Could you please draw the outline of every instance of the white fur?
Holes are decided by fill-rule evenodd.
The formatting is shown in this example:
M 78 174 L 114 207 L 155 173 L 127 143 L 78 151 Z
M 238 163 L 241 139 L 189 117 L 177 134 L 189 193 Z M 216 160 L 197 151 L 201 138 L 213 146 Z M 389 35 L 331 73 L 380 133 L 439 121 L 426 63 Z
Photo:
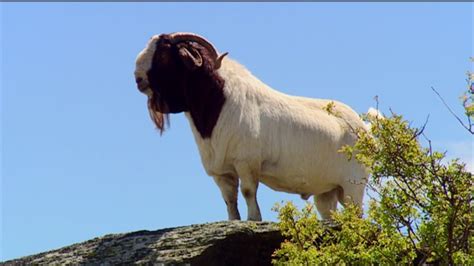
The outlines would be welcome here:
M 314 194 L 317 207 L 323 218 L 330 218 L 330 212 L 335 209 L 338 201 L 343 204 L 349 200 L 361 206 L 368 173 L 365 168 L 354 160 L 348 161 L 347 157 L 338 151 L 343 145 L 355 143 L 356 139 L 353 129 L 359 128 L 366 129 L 365 125 L 356 112 L 346 105 L 337 101 L 290 96 L 274 90 L 259 80 L 241 65 L 231 59 L 225 58 L 218 72 L 225 81 L 224 93 L 227 98 L 210 139 L 203 139 L 195 127 L 189 113 L 186 113 L 196 140 L 204 167 L 208 174 L 213 177 L 220 188 L 228 209 L 229 219 L 240 219 L 237 207 L 237 185 L 240 177 L 240 186 L 248 207 L 248 220 L 262 220 L 256 198 L 258 181 L 275 190 L 299 194 L 306 198 Z M 335 103 L 331 115 L 324 109 L 331 102 Z
M 148 79 L 147 78 L 147 71 L 151 68 L 152 64 L 153 55 L 154 55 L 156 48 L 156 43 L 159 39 L 159 35 L 153 35 L 149 40 L 145 48 L 138 55 L 136 61 L 136 66 L 134 74 L 136 78 Z M 152 93 L 152 92 L 150 88 L 146 89 L 148 90 L 142 92 L 151 97 Z

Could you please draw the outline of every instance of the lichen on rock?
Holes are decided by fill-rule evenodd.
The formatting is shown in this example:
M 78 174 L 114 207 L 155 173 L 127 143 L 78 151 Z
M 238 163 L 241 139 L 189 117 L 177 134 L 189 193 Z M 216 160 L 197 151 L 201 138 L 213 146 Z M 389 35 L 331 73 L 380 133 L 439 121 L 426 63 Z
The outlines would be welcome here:
M 113 265 L 119 264 L 158 265 L 270 265 L 271 255 L 275 249 L 279 247 L 283 239 L 275 223 L 266 222 L 226 221 L 163 229 L 154 231 L 142 231 L 120 234 L 112 234 L 62 248 L 1 263 L 0 265 Z

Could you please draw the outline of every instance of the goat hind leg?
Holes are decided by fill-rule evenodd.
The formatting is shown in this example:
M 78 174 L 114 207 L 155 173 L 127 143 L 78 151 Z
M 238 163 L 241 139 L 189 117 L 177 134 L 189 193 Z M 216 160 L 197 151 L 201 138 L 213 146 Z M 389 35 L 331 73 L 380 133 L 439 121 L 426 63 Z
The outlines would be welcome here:
M 341 185 L 342 189 L 338 195 L 339 202 L 345 207 L 348 204 L 353 204 L 361 208 L 362 210 L 363 206 L 363 200 L 365 189 L 365 183 L 360 183 L 346 182 L 348 183 Z
M 317 195 L 315 195 L 314 199 L 316 207 L 321 216 L 323 220 L 331 220 L 331 212 L 335 211 L 337 208 L 338 196 L 339 188 L 337 188 L 330 191 Z

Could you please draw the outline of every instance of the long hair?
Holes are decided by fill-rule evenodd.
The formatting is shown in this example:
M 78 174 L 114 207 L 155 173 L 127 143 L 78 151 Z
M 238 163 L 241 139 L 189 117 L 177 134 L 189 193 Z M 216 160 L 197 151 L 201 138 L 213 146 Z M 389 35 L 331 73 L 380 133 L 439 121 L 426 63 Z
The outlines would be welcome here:
M 165 127 L 169 127 L 169 116 L 168 114 L 164 114 L 162 111 L 164 105 L 159 98 L 156 93 L 153 93 L 152 95 L 148 97 L 148 102 L 147 104 L 149 113 L 152 120 L 156 126 L 156 128 L 160 131 L 160 135 L 164 132 L 165 128 Z

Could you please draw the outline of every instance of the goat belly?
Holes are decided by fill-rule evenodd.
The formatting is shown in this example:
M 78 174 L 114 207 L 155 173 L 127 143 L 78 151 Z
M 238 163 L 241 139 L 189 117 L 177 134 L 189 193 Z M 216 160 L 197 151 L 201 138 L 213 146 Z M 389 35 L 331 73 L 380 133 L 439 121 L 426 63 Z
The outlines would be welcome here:
M 307 195 L 318 194 L 326 192 L 331 190 L 337 187 L 336 185 L 323 182 L 319 184 L 315 184 L 314 180 L 308 180 L 306 178 L 299 176 L 276 176 L 262 175 L 260 178 L 260 182 L 264 184 L 273 190 L 295 194 Z

